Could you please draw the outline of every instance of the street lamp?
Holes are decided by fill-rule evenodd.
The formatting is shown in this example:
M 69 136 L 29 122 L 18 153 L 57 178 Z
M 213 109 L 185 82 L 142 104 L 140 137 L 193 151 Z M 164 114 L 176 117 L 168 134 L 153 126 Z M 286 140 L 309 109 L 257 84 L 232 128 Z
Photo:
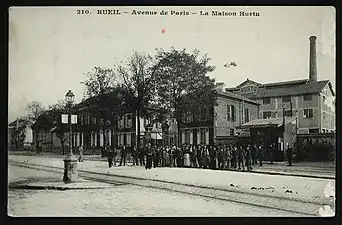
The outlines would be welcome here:
M 77 181 L 78 174 L 77 173 L 77 159 L 73 154 L 72 147 L 72 129 L 71 114 L 71 110 L 74 100 L 75 95 L 73 94 L 71 90 L 69 90 L 65 96 L 65 99 L 67 103 L 68 109 L 68 115 L 69 135 L 69 144 L 70 152 L 66 157 L 64 160 L 64 172 L 63 181 L 66 183 L 74 182 Z

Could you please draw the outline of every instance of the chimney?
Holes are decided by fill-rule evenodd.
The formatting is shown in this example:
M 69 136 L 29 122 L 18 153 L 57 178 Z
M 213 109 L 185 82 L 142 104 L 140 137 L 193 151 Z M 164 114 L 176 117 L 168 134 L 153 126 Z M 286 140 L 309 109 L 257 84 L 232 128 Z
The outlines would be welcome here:
M 309 40 L 310 42 L 310 48 L 309 65 L 309 81 L 312 82 L 316 82 L 317 80 L 317 66 L 316 49 L 316 36 L 310 36 Z
M 216 90 L 223 92 L 224 92 L 224 90 L 225 84 L 222 82 L 218 82 L 220 83 L 216 83 Z

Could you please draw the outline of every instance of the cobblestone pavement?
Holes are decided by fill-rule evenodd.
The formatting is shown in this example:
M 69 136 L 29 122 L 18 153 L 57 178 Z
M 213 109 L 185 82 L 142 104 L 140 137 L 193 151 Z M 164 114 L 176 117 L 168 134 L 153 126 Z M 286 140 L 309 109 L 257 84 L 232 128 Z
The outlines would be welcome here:
M 87 216 L 102 216 L 106 217 L 116 216 L 120 217 L 133 216 L 143 217 L 150 216 L 168 217 L 195 216 L 201 217 L 206 216 L 213 217 L 217 216 L 221 217 L 242 216 L 272 217 L 283 216 L 304 216 L 301 214 L 291 213 L 278 210 L 263 208 L 203 197 L 181 193 L 170 192 L 170 191 L 151 188 L 142 188 L 138 186 L 126 185 L 121 185 L 110 188 L 94 190 L 70 190 L 66 191 L 46 190 L 9 190 L 8 195 L 8 214 L 11 216 L 36 216 L 40 217 L 59 216 L 68 216 L 72 217 Z M 9 166 L 10 181 L 13 182 L 20 180 L 36 178 L 60 178 L 61 174 L 34 170 L 24 168 Z

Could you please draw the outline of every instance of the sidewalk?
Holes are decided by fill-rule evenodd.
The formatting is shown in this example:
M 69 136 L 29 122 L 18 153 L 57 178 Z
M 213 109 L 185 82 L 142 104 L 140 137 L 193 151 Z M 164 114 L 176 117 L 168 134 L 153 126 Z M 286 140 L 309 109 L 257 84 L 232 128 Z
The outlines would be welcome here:
M 169 182 L 178 184 L 210 188 L 222 190 L 235 191 L 247 193 L 267 195 L 289 198 L 294 198 L 304 200 L 329 202 L 333 200 L 335 196 L 335 180 L 317 179 L 301 177 L 259 174 L 255 173 L 228 171 L 182 168 L 154 168 L 150 170 L 146 170 L 141 166 L 125 166 L 108 168 L 107 162 L 93 161 L 86 161 L 77 164 L 78 171 L 87 171 L 97 173 L 132 178 L 154 181 Z M 56 167 L 63 168 L 63 161 L 57 158 L 48 158 L 28 156 L 16 156 L 10 155 L 8 160 L 19 162 L 37 164 Z M 333 191 L 330 190 L 332 186 Z
M 298 176 L 312 178 L 335 179 L 335 162 L 293 162 L 293 166 L 288 166 L 288 162 L 274 162 L 272 165 L 268 162 L 264 162 L 262 166 L 256 165 L 252 165 L 253 170 L 251 171 L 254 173 L 260 173 L 272 175 Z M 53 153 L 45 152 L 38 155 L 34 152 L 10 152 L 9 155 L 15 155 L 30 156 L 50 158 L 57 158 L 62 159 L 66 156 Z M 102 158 L 101 155 L 84 155 L 84 161 L 107 161 L 107 158 Z M 127 156 L 127 164 L 132 165 L 131 157 Z M 117 156 L 117 162 L 121 159 Z

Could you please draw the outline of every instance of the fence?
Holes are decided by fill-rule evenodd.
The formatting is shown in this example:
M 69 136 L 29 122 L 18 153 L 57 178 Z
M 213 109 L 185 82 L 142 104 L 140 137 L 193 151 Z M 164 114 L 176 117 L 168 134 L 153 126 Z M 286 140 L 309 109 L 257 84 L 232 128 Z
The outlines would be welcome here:
M 296 141 L 295 155 L 295 159 L 299 161 L 334 161 L 336 153 L 336 133 L 317 133 L 315 134 L 297 134 Z

